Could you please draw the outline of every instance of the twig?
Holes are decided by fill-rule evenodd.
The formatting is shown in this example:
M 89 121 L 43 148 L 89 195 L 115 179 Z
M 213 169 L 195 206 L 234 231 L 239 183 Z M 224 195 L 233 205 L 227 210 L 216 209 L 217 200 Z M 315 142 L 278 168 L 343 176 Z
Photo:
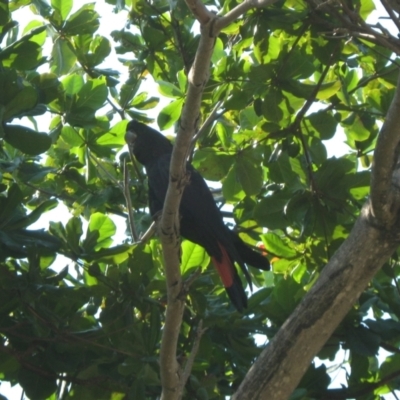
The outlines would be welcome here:
M 222 103 L 222 101 L 219 101 L 213 109 L 201 127 L 193 137 L 192 140 L 189 151 L 190 156 L 189 157 L 189 162 L 191 162 L 193 157 L 193 153 L 196 142 L 205 134 L 206 130 L 213 121 L 221 115 L 222 114 L 217 114 L 217 110 L 218 110 Z
M 187 291 L 191 285 L 201 274 L 201 268 L 197 268 L 194 273 L 190 275 L 188 279 L 184 282 L 184 286 L 186 292 Z
M 126 159 L 124 159 L 123 168 L 124 177 L 123 192 L 125 198 L 128 215 L 128 221 L 132 237 L 134 242 L 137 242 L 139 239 L 135 225 L 134 220 L 134 213 L 130 196 L 129 173 L 126 162 Z
M 221 107 L 222 103 L 222 101 L 218 101 L 211 112 L 198 131 L 194 136 L 192 140 L 191 147 L 192 150 L 197 140 L 199 140 L 204 134 L 204 133 L 209 126 L 216 118 L 217 112 L 220 107 Z M 219 118 L 220 114 L 218 114 Z
M 134 213 L 131 201 L 129 189 L 129 174 L 128 170 L 126 166 L 126 160 L 124 160 L 123 168 L 124 178 L 124 183 L 122 184 L 103 167 L 93 155 L 89 152 L 89 156 L 98 168 L 102 170 L 109 178 L 122 192 L 125 198 L 128 215 L 128 220 L 131 233 L 134 242 L 139 241 L 139 237 L 136 230 L 134 222 Z
M 331 54 L 327 64 L 322 73 L 314 89 L 301 109 L 297 114 L 294 122 L 292 125 L 296 131 L 298 129 L 302 120 L 306 113 L 313 104 L 320 89 L 328 73 L 333 61 L 336 54 L 339 48 L 339 43 Z
M 217 20 L 216 20 L 214 28 L 214 33 L 219 32 L 237 19 L 249 10 L 253 8 L 262 8 L 272 4 L 278 0 L 245 0 L 244 2 L 239 4 L 225 15 L 226 16 L 221 17 Z
M 400 369 L 387 375 L 377 382 L 369 383 L 365 383 L 364 387 L 360 389 L 353 390 L 348 388 L 338 389 L 330 389 L 323 393 L 323 396 L 315 396 L 315 397 L 326 400 L 341 400 L 355 398 L 359 398 L 372 392 L 376 389 L 399 377 L 400 375 Z
M 396 26 L 399 31 L 400 31 L 400 23 L 398 18 L 393 11 L 392 7 L 388 4 L 387 0 L 381 0 L 381 2 L 385 9 L 388 14 L 393 22 Z
M 207 328 L 203 328 L 203 322 L 201 319 L 196 329 L 196 333 L 190 354 L 186 362 L 183 372 L 181 376 L 180 383 L 181 389 L 180 387 L 181 394 L 191 373 L 195 359 L 195 358 L 197 354 L 201 339 L 202 335 L 206 332 Z
M 88 152 L 89 156 L 89 158 L 91 158 L 97 168 L 101 169 L 104 174 L 116 185 L 123 191 L 123 189 L 124 189 L 122 184 L 118 182 L 118 180 L 107 171 L 104 167 L 91 152 Z
M 144 234 L 140 236 L 140 243 L 144 243 L 143 244 L 147 243 L 150 239 L 155 233 L 157 228 L 156 226 L 156 222 L 154 220 L 147 230 Z

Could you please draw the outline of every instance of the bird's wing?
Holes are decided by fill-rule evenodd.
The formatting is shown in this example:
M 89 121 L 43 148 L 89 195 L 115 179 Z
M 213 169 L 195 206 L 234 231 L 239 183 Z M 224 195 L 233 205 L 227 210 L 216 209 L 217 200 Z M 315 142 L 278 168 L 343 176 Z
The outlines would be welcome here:
M 165 198 L 167 192 L 169 180 L 169 168 L 171 155 L 165 155 L 161 157 L 146 165 L 146 170 L 148 178 L 149 194 L 149 202 L 150 214 L 153 216 L 158 212 L 162 210 L 164 204 Z

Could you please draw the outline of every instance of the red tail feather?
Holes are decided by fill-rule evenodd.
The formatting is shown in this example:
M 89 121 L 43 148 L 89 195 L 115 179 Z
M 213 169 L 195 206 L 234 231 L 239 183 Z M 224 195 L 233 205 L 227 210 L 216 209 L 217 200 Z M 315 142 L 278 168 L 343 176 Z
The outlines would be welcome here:
M 219 261 L 214 255 L 212 258 L 214 264 L 221 278 L 222 282 L 231 301 L 237 310 L 241 312 L 245 308 L 247 307 L 247 298 L 240 278 L 234 265 L 234 263 L 229 256 L 226 249 L 219 243 L 218 244 L 221 251 L 221 256 Z
M 222 281 L 225 288 L 229 288 L 233 285 L 234 281 L 235 268 L 225 248 L 219 243 L 218 244 L 222 254 L 220 262 L 216 257 L 212 257 L 213 262 L 220 276 Z

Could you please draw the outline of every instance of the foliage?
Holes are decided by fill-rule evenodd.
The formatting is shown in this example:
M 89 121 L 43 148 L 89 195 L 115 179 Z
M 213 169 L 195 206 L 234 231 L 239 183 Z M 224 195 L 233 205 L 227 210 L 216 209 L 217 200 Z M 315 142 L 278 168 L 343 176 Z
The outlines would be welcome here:
M 117 182 L 123 182 L 123 164 L 128 158 L 123 144 L 126 119 L 133 118 L 152 123 L 151 110 L 159 104 L 160 96 L 169 100 L 156 119 L 162 131 L 177 123 L 185 98 L 187 76 L 198 42 L 193 16 L 183 1 L 128 2 L 130 26 L 109 32 L 115 42 L 97 33 L 100 24 L 106 24 L 91 4 L 73 6 L 72 0 L 1 1 L 0 6 L 0 134 L 1 138 L 0 159 L 0 379 L 21 385 L 28 397 L 34 400 L 60 398 L 91 399 L 148 399 L 160 396 L 158 353 L 165 308 L 165 286 L 160 245 L 156 237 L 146 244 L 114 243 L 115 225 L 110 215 L 128 216 L 124 196 Z M 322 34 L 335 22 L 326 12 L 313 19 L 305 2 L 281 1 L 266 9 L 254 10 L 230 25 L 216 40 L 209 81 L 205 90 L 201 111 L 204 120 L 218 104 L 216 116 L 198 140 L 192 162 L 208 181 L 219 182 L 229 218 L 249 244 L 261 246 L 273 262 L 273 273 L 251 270 L 257 290 L 251 295 L 248 309 L 242 316 L 233 310 L 203 249 L 183 242 L 182 266 L 185 279 L 201 268 L 203 273 L 190 285 L 179 346 L 182 365 L 190 353 L 200 320 L 205 328 L 184 398 L 220 399 L 233 393 L 260 350 L 255 334 L 272 337 L 317 278 L 321 268 L 346 238 L 369 190 L 369 170 L 379 127 L 390 105 L 398 75 L 387 48 L 356 39 L 346 40 Z M 393 255 L 319 354 L 319 358 L 331 363 L 341 349 L 346 350 L 347 389 L 336 390 L 336 395 L 372 399 L 399 388 L 400 293 L 397 286 L 398 254 Z M 140 168 L 131 168 L 130 192 L 137 230 L 144 232 L 151 223 L 146 206 L 146 177 Z M 324 365 L 311 366 L 292 398 L 325 398 L 331 379 Z M 28 228 L 61 201 L 72 213 L 67 224 L 52 223 L 44 230 Z M 328 156 L 329 140 L 344 131 L 349 153 L 340 157 Z M 29 4 L 33 18 L 25 28 L 19 25 L 13 14 Z M 113 70 L 101 66 L 110 56 L 113 45 L 119 58 Z M 158 83 L 160 95 L 144 91 L 149 75 Z M 364 20 L 374 7 L 371 0 L 358 1 Z M 52 116 L 46 132 L 39 131 L 37 122 L 42 115 Z M 54 269 L 57 254 L 69 258 L 69 267 Z M 380 348 L 391 352 L 381 364 L 377 358 Z M 124 2 L 107 0 L 120 13 Z M 225 1 L 223 11 L 233 8 L 237 2 Z M 220 7 L 218 2 L 208 1 L 209 6 Z

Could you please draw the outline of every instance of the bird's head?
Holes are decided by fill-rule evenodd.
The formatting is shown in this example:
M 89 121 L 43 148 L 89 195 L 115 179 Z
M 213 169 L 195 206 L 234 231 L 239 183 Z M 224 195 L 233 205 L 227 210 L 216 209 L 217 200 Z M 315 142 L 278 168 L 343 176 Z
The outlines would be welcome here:
M 130 150 L 141 164 L 146 165 L 151 162 L 166 154 L 172 154 L 172 145 L 166 137 L 156 130 L 136 120 L 133 120 L 128 123 L 125 136 L 125 140 L 128 145 Z

